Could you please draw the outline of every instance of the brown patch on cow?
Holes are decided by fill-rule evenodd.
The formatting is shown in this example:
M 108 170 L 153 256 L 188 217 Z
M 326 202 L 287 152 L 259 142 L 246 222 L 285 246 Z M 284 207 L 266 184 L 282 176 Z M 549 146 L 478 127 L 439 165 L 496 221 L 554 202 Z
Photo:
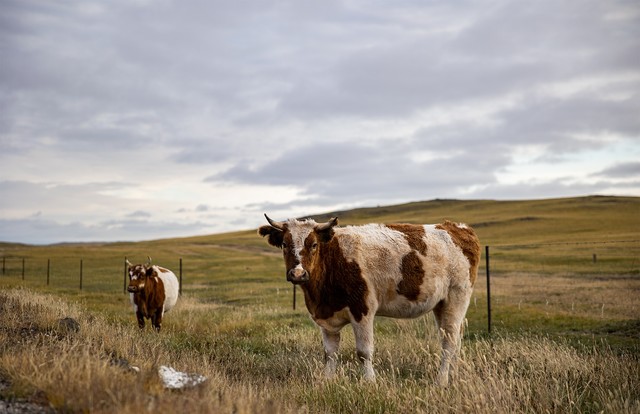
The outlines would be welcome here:
M 336 236 L 328 242 L 319 244 L 319 262 L 317 266 L 310 270 L 310 281 L 301 286 L 305 294 L 305 301 L 309 312 L 317 319 L 329 319 L 337 312 L 347 307 L 354 317 L 355 321 L 359 322 L 369 311 L 366 301 L 367 295 L 367 286 L 360 267 L 355 261 L 348 261 L 344 256 Z
M 418 253 L 425 257 L 427 253 L 427 245 L 425 241 L 425 231 L 423 226 L 410 224 L 388 224 L 387 227 L 393 230 L 403 233 L 412 251 L 403 257 L 401 265 L 401 271 L 403 278 L 398 285 L 396 289 L 397 293 L 404 296 L 413 301 L 417 300 L 420 294 L 420 290 L 424 277 L 424 269 Z
M 167 273 L 170 272 L 168 269 L 164 268 L 157 266 L 159 267 L 157 267 L 159 271 L 163 273 Z
M 467 226 L 465 227 L 460 227 L 456 224 L 446 220 L 444 223 L 434 226 L 438 229 L 445 230 L 451 237 L 454 243 L 460 248 L 470 264 L 470 279 L 472 286 L 475 282 L 477 277 L 477 273 L 480 257 L 480 246 L 479 241 L 473 229 Z
M 417 300 L 420 293 L 420 287 L 422 284 L 424 276 L 424 271 L 421 260 L 415 251 L 412 251 L 403 257 L 401 267 L 401 271 L 403 278 L 397 286 L 397 293 L 406 297 L 410 300 Z
M 419 225 L 407 224 L 387 224 L 386 227 L 399 232 L 403 233 L 409 245 L 412 249 L 417 251 L 423 255 L 426 255 L 427 249 L 427 245 L 424 239 L 425 235 L 425 231 L 423 226 Z

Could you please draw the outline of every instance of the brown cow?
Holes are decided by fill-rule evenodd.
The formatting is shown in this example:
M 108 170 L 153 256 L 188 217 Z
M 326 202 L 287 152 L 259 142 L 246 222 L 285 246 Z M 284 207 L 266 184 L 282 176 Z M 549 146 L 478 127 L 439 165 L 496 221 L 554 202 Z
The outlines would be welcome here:
M 161 328 L 162 319 L 165 312 L 167 312 L 176 304 L 179 292 L 179 283 L 174 273 L 167 269 L 150 264 L 151 258 L 145 266 L 140 264 L 134 265 L 127 260 L 128 270 L 130 281 L 128 287 L 130 294 L 130 300 L 136 314 L 138 324 L 141 329 L 145 327 L 145 318 L 150 319 L 154 329 L 159 332 Z
M 438 384 L 446 385 L 460 349 L 463 323 L 477 275 L 481 247 L 471 227 L 450 222 L 434 225 L 395 224 L 390 225 L 372 224 L 357 226 L 337 227 L 337 217 L 320 224 L 311 219 L 276 222 L 265 216 L 270 224 L 258 228 L 259 235 L 268 237 L 268 243 L 283 250 L 287 280 L 302 287 L 310 316 L 321 329 L 326 359 L 325 376 L 334 376 L 341 329 L 350 322 L 354 331 L 358 356 L 363 363 L 365 379 L 376 380 L 371 358 L 374 350 L 373 327 L 375 315 L 399 318 L 414 318 L 433 310 L 440 332 L 443 351 L 438 377 Z

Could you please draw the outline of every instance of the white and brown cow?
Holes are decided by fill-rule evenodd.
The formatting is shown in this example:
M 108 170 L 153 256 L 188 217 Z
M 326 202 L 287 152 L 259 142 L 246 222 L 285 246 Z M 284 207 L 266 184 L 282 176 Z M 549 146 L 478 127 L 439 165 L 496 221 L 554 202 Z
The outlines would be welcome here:
M 130 292 L 130 300 L 136 314 L 138 325 L 141 329 L 145 327 L 145 318 L 150 319 L 154 329 L 159 332 L 161 328 L 163 314 L 173 308 L 177 301 L 179 290 L 179 283 L 177 278 L 173 272 L 160 266 L 152 265 L 149 257 L 149 262 L 143 265 L 139 264 L 133 265 L 127 260 L 129 279 L 128 291 Z
M 306 306 L 312 318 L 321 329 L 326 359 L 325 376 L 334 376 L 341 329 L 350 322 L 354 331 L 358 356 L 363 363 L 365 379 L 374 380 L 376 375 L 372 366 L 374 321 L 376 315 L 398 318 L 414 318 L 433 310 L 440 332 L 443 351 L 437 380 L 439 384 L 446 385 L 460 349 L 463 323 L 477 275 L 480 256 L 480 245 L 474 231 L 466 225 L 449 222 L 433 225 L 393 224 L 372 224 L 357 226 L 337 227 L 338 221 L 336 217 L 325 223 L 317 223 L 312 219 L 277 222 L 264 215 L 270 224 L 258 228 L 259 235 L 268 237 L 268 243 L 283 250 L 287 281 L 300 285 L 304 293 Z

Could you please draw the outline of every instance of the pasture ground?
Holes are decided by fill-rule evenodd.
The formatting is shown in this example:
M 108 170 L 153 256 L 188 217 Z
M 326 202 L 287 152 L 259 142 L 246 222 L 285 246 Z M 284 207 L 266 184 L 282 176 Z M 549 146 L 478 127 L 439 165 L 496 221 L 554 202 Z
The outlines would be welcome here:
M 484 262 L 469 311 L 462 359 L 455 384 L 444 390 L 433 385 L 440 352 L 432 316 L 411 320 L 379 319 L 376 324 L 376 353 L 374 364 L 379 374 L 376 385 L 360 383 L 352 332 L 345 327 L 341 349 L 341 372 L 335 380 L 323 381 L 320 377 L 323 357 L 319 332 L 309 319 L 298 291 L 298 310 L 291 309 L 291 286 L 284 281 L 282 258 L 252 231 L 227 234 L 135 243 L 77 244 L 42 246 L 0 244 L 0 256 L 7 256 L 5 274 L 0 276 L 0 380 L 0 400 L 31 400 L 62 411 L 119 412 L 161 411 L 222 412 L 417 412 L 640 412 L 640 243 L 631 241 L 640 239 L 640 198 L 587 197 L 583 198 L 512 202 L 443 200 L 337 213 L 343 225 L 370 222 L 439 222 L 445 219 L 468 222 L 476 229 L 483 245 L 491 245 L 493 331 L 487 335 L 486 294 Z M 166 315 L 162 333 L 140 332 L 123 290 L 123 257 L 142 263 L 148 254 L 158 263 L 177 272 L 179 258 L 183 258 L 184 292 L 175 310 Z M 164 391 L 156 374 L 158 365 L 169 365 L 183 372 L 197 372 L 210 378 L 204 385 L 184 391 Z M 57 322 L 67 316 L 80 321 L 80 332 L 70 332 Z M 113 363 L 123 358 L 142 369 L 137 375 Z M 79 289 L 79 259 L 83 259 L 83 289 Z M 47 259 L 50 263 L 50 285 L 46 285 Z M 22 258 L 26 260 L 22 278 Z

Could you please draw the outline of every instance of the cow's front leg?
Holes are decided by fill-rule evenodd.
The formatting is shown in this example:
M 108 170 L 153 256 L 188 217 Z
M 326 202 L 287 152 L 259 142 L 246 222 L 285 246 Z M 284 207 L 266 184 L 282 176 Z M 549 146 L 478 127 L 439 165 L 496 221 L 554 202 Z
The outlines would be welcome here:
M 359 322 L 352 322 L 356 344 L 357 356 L 363 364 L 363 377 L 365 380 L 375 382 L 375 373 L 372 360 L 374 351 L 373 326 L 373 317 L 369 318 L 365 317 Z
M 137 310 L 136 312 L 137 322 L 138 320 L 138 325 L 140 329 L 143 329 L 145 325 L 144 314 L 139 310 Z
M 340 340 L 340 331 L 328 330 L 324 328 L 321 328 L 322 333 L 323 343 L 325 354 L 325 365 L 324 374 L 325 378 L 332 378 L 335 374 L 337 363 L 337 353 L 339 348 Z

